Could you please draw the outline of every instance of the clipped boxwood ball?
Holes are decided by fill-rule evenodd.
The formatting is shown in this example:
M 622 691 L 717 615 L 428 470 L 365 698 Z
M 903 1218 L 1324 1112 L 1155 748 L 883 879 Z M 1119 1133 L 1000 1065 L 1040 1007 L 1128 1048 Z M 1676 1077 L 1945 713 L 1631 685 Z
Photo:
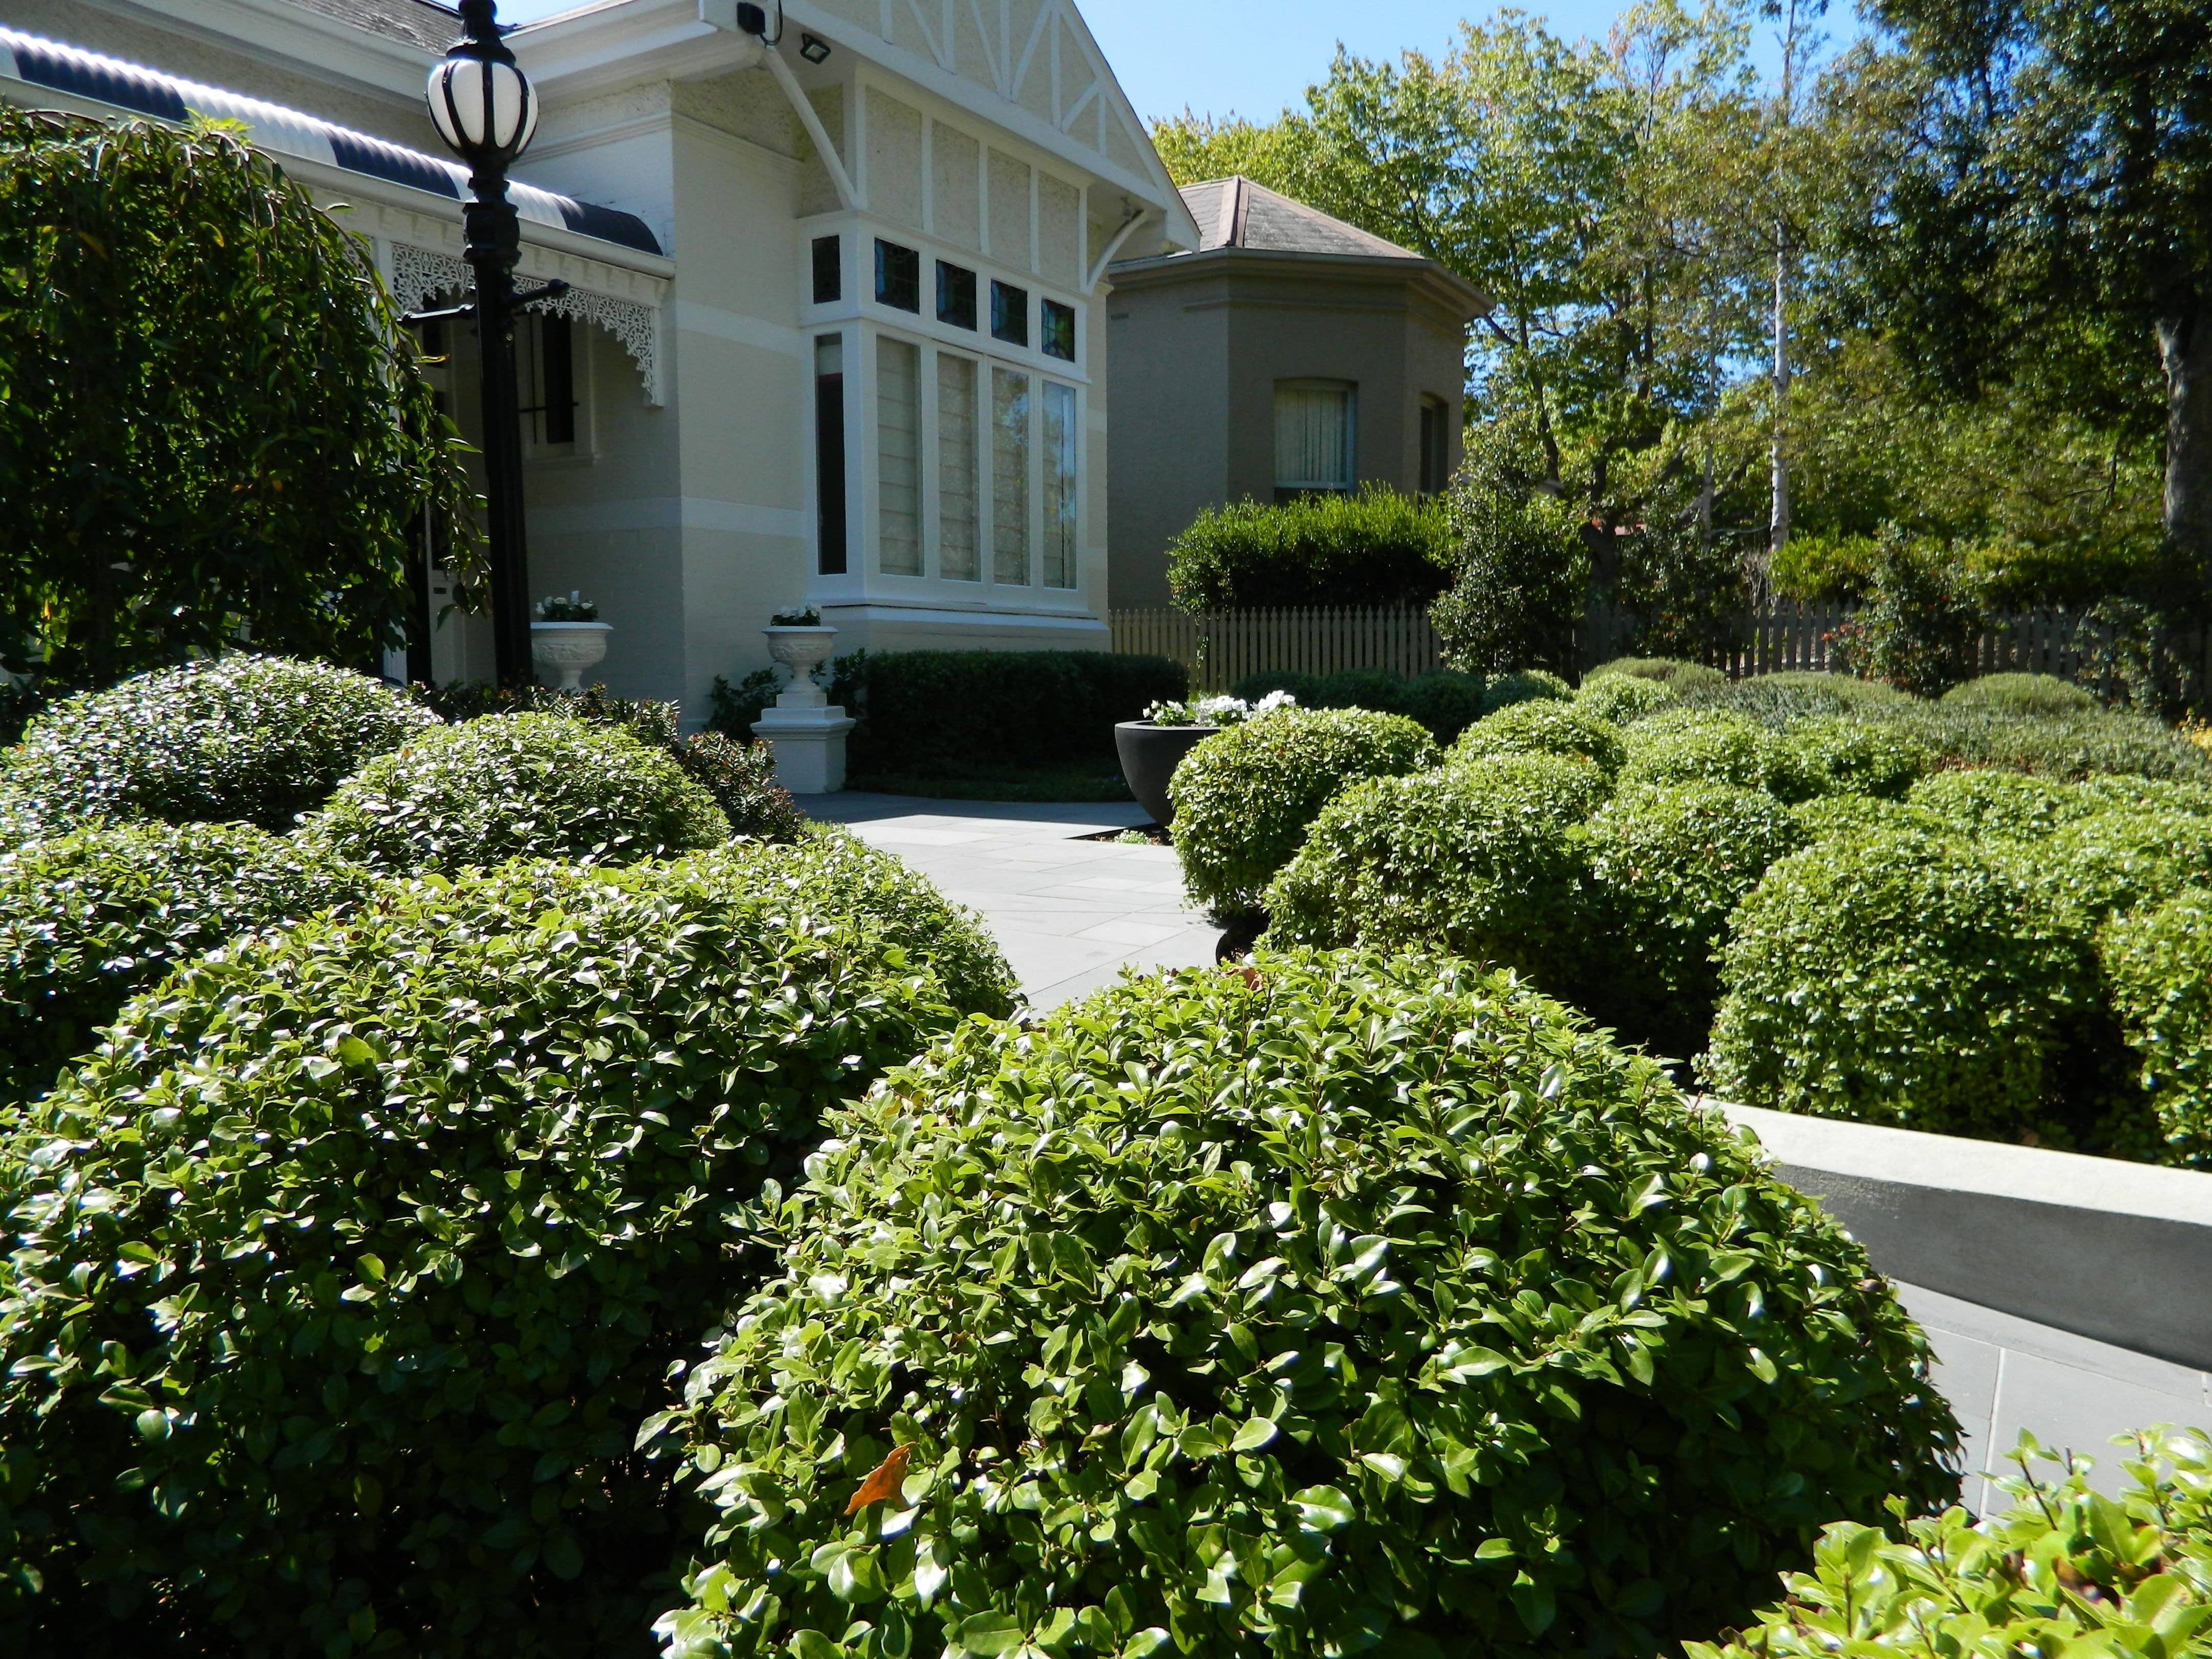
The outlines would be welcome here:
M 1784 739 L 1801 792 L 1807 794 L 1852 793 L 1887 799 L 1903 799 L 1916 781 L 1933 769 L 1936 758 L 1932 750 L 1905 730 L 1879 722 L 1835 716 L 1808 719 L 1791 726 Z
M 1328 800 L 1349 784 L 1368 777 L 1404 774 L 1435 765 L 1437 753 L 1426 731 L 1408 717 L 1355 709 L 1320 711 L 1286 710 L 1261 716 L 1204 739 L 1186 754 L 1170 781 L 1175 846 L 1190 896 L 1222 918 L 1256 912 L 1267 882 L 1297 852 L 1310 825 Z
M 2127 1043 L 2141 1061 L 2141 1079 L 2157 1119 L 2158 1162 L 2212 1170 L 2212 889 L 2198 885 L 2181 891 L 2161 905 L 2115 921 L 2100 940 L 2100 957 Z
M 1492 677 L 1485 682 L 1483 706 L 1486 713 L 1493 713 L 1504 708 L 1528 701 L 1544 700 L 1569 701 L 1573 696 L 1572 689 L 1558 675 L 1542 669 L 1525 669 Z
M 2008 859 L 2014 871 L 2043 895 L 2068 924 L 2091 932 L 2116 915 L 2161 904 L 2186 888 L 2212 884 L 2212 819 L 2179 812 L 2117 809 L 2066 823 L 2046 840 L 2017 848 Z
M 1945 704 L 1957 707 L 1989 709 L 1998 713 L 2033 716 L 2045 716 L 2099 712 L 2103 707 L 2097 697 L 2081 687 L 2049 675 L 2016 672 L 1984 675 L 1951 688 L 1941 699 Z
M 1869 830 L 1917 830 L 1933 836 L 1950 833 L 1945 821 L 1935 814 L 1900 801 L 1847 793 L 1820 796 L 1790 805 L 1789 811 L 1813 842 Z
M 1441 669 L 1421 676 L 1406 684 L 1400 711 L 1422 724 L 1439 743 L 1449 743 L 1483 714 L 1483 683 L 1478 676 Z
M 1346 792 L 1322 811 L 1297 855 L 1267 891 L 1270 945 L 1430 946 L 1532 975 L 1548 989 L 1561 993 L 1579 987 L 1588 930 L 1583 901 L 1583 848 L 1577 827 L 1605 795 L 1603 777 L 1587 759 L 1555 756 L 1511 756 L 1479 759 L 1404 777 L 1373 780 Z
M 2068 1139 L 2055 1066 L 2092 996 L 2091 975 L 2078 939 L 2028 885 L 1996 859 L 1954 839 L 1880 830 L 1825 840 L 1774 865 L 1732 916 L 1722 966 L 1723 995 L 1701 1071 L 1713 1093 L 1745 1104 L 1998 1139 Z
M 2066 823 L 2091 816 L 2100 809 L 2102 802 L 2071 786 L 2043 778 L 2007 772 L 1974 770 L 1937 773 L 1914 784 L 1906 796 L 1911 804 L 1938 817 L 1957 834 L 1973 838 L 1992 836 L 2026 840 L 2042 840 Z
M 1651 1654 L 1742 1621 L 1828 1521 L 1880 1521 L 1889 1492 L 1923 1510 L 1954 1493 L 1953 1416 L 1927 1380 L 1927 1345 L 1854 1242 L 1768 1170 L 1754 1146 L 1554 1003 L 1456 958 L 1258 955 L 1250 969 L 1129 979 L 1025 1030 L 971 1024 L 841 1117 L 780 1219 L 781 1268 L 688 1381 L 686 1410 L 660 1425 L 720 1514 L 684 1605 L 662 1622 L 672 1654 L 1190 1656 Z
M 1713 953 L 1724 937 L 1729 915 L 1772 864 L 1814 839 L 1787 808 L 1766 793 L 1723 785 L 1637 788 L 1617 797 L 1593 817 L 1589 830 L 1589 872 L 1607 960 L 1602 1013 L 1631 1034 L 1677 1056 L 1691 1054 L 1702 1046 L 1719 989 Z
M 291 829 L 298 814 L 316 807 L 367 760 L 395 749 L 439 720 L 398 690 L 365 675 L 319 663 L 240 654 L 134 677 L 110 689 L 70 698 L 34 719 L 9 763 L 9 789 L 29 804 L 51 834 L 90 820 L 153 818 L 174 823 L 245 821 L 280 834 Z
M 1790 798 L 1809 792 L 1799 787 L 1788 748 L 1775 734 L 1741 716 L 1718 711 L 1684 708 L 1662 710 L 1626 729 L 1623 737 L 1627 756 L 1619 780 L 1623 787 L 1638 785 L 1677 786 L 1702 783 L 1761 789 Z
M 808 824 L 792 845 L 734 843 L 712 856 L 719 864 L 743 871 L 748 886 L 764 898 L 794 904 L 801 914 L 838 918 L 868 933 L 876 933 L 939 977 L 952 1006 L 960 1012 L 1002 1018 L 1014 1012 L 1020 993 L 1015 975 L 981 917 L 946 899 L 928 880 L 897 856 L 871 848 L 845 829 Z
M 21 1246 L 0 1263 L 0 1426 L 15 1551 L 45 1589 L 0 1585 L 0 1626 L 89 1643 L 154 1628 L 176 1633 L 193 1650 L 258 1656 L 336 1651 L 595 1658 L 648 1651 L 654 1579 L 688 1548 L 665 1476 L 632 1455 L 637 1425 L 664 1401 L 668 1367 L 715 1326 L 755 1273 L 744 1210 L 770 1178 L 794 1178 L 824 1109 L 958 1020 L 937 980 L 905 959 L 896 917 L 870 921 L 770 878 L 772 861 L 714 854 L 668 866 L 511 865 L 491 875 L 388 883 L 348 919 L 322 919 L 202 958 L 124 1011 L 104 1053 L 28 1113 L 0 1149 L 0 1193 Z
M 487 716 L 434 730 L 362 769 L 302 830 L 311 841 L 348 860 L 387 872 L 453 872 L 466 866 L 488 867 L 515 857 L 570 858 L 623 864 L 714 846 L 729 836 L 730 823 L 707 791 L 687 777 L 676 763 L 623 731 L 550 713 Z
M 1678 694 L 1665 682 L 1624 672 L 1609 672 L 1585 678 L 1575 694 L 1575 704 L 1583 710 L 1617 726 L 1625 726 L 1678 702 Z
M 2212 817 L 2212 786 L 2166 779 L 2154 779 L 2118 775 L 2104 775 L 2079 781 L 2071 787 L 2078 798 L 2097 803 L 2098 811 L 2112 809 L 2130 809 Z
M 1575 757 L 1590 761 L 1608 780 L 1619 774 L 1626 753 L 1619 728 L 1612 722 L 1576 704 L 1549 700 L 1533 700 L 1509 706 L 1483 718 L 1463 731 L 1449 755 L 1453 763 L 1517 753 Z
M 296 842 L 244 824 L 119 823 L 98 826 L 0 856 L 0 1106 L 23 1101 L 52 1085 L 58 1068 L 95 1046 L 97 1029 L 110 1022 L 130 996 L 229 938 L 357 899 L 371 883 L 367 872 L 314 854 Z
M 1730 684 L 1723 672 L 1709 665 L 1678 659 L 1625 657 L 1608 660 L 1589 670 L 1583 678 L 1585 687 L 1598 680 L 1617 678 L 1640 679 L 1658 684 L 1679 695 L 1694 691 L 1721 690 Z

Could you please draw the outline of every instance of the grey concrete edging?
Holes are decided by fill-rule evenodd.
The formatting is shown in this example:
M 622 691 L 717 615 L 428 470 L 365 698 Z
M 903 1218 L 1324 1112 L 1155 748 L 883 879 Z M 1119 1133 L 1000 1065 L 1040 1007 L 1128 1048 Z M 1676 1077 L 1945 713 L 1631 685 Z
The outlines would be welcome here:
M 1814 1197 L 1865 1246 L 1876 1268 L 1891 1277 L 1997 1311 L 2195 1369 L 2212 1369 L 2212 1175 L 1707 1101 L 1757 1136 L 1789 1182 Z

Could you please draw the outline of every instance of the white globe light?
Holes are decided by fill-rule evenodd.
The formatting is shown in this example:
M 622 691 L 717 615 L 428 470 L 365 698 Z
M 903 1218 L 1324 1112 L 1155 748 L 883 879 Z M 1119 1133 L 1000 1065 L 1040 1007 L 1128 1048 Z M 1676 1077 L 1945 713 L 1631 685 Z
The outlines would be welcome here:
M 432 118 L 446 143 L 465 161 L 511 161 L 526 149 L 533 136 L 538 113 L 537 95 L 527 78 L 513 63 L 459 56 L 445 58 L 430 70 L 427 99 Z

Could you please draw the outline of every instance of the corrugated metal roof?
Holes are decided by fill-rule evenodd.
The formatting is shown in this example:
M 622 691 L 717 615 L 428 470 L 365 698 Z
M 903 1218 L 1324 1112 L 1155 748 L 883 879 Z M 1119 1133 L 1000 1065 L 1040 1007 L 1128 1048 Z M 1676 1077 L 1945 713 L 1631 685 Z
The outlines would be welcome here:
M 1199 228 L 1201 238 L 1199 252 L 1231 247 L 1294 253 L 1360 256 L 1416 261 L 1422 256 L 1238 175 L 1183 186 L 1180 192 Z

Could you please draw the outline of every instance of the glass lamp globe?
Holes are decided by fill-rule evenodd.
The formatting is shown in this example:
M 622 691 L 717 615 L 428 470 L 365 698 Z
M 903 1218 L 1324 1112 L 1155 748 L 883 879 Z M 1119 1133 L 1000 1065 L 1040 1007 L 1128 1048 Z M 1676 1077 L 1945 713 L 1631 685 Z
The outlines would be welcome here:
M 428 100 L 431 117 L 448 147 L 471 164 L 510 161 L 521 154 L 532 137 L 538 116 L 538 97 L 527 77 L 510 61 L 453 55 L 434 65 L 428 76 Z

